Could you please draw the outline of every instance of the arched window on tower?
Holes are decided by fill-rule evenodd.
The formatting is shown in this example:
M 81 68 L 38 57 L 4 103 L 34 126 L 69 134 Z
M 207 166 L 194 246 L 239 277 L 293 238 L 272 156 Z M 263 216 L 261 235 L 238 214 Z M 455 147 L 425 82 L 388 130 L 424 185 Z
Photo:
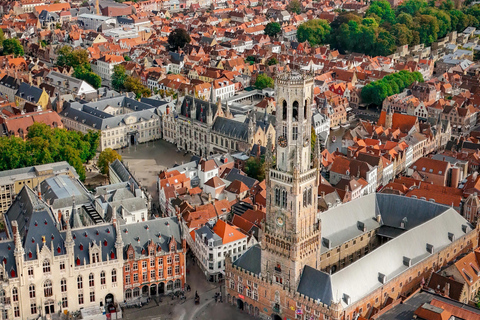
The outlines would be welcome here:
M 288 191 L 284 190 L 282 192 L 282 207 L 286 208 L 287 206 L 287 192 Z
M 287 120 L 287 103 L 285 99 L 283 102 L 283 120 Z
M 298 111 L 299 105 L 298 101 L 294 101 L 293 106 L 293 121 L 298 121 Z
M 308 100 L 305 100 L 304 111 L 304 119 L 307 119 L 307 108 L 309 108 L 308 104 Z
M 280 204 L 280 190 L 279 188 L 275 188 L 275 205 L 279 206 Z

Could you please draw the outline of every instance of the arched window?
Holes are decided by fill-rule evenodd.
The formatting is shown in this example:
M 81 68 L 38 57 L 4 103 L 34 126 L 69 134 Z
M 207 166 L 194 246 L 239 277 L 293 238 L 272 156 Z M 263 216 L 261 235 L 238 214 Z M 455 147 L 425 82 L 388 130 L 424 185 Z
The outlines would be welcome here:
M 5 290 L 0 290 L 0 303 L 5 304 L 6 300 L 5 295 Z
M 44 284 L 44 295 L 45 297 L 49 297 L 53 295 L 52 284 L 53 283 L 49 280 L 46 280 Z
M 31 284 L 29 287 L 29 296 L 30 298 L 34 298 L 36 297 L 35 290 L 35 285 Z
M 89 287 L 94 287 L 94 274 L 92 273 L 90 273 L 89 278 Z
M 299 105 L 298 101 L 294 101 L 293 106 L 293 121 L 298 121 L 298 113 Z
M 134 288 L 133 292 L 133 296 L 134 298 L 139 296 L 140 294 L 140 290 L 137 286 L 137 288 Z
M 279 206 L 280 204 L 280 192 L 281 192 L 279 188 L 275 188 L 275 205 Z
M 282 192 L 282 207 L 286 208 L 287 206 L 287 192 L 288 191 L 284 190 Z
M 304 111 L 304 119 L 307 119 L 307 108 L 309 108 L 308 101 L 309 100 L 305 100 Z
M 82 289 L 83 287 L 83 281 L 82 276 L 78 276 L 77 279 L 77 287 L 78 289 Z
M 283 120 L 287 120 L 287 103 L 285 99 L 283 102 Z
M 66 292 L 67 290 L 67 288 L 66 279 L 62 279 L 61 282 L 61 292 Z
M 50 273 L 51 269 L 50 271 L 50 263 L 48 259 L 44 261 L 43 264 L 43 273 Z
M 13 302 L 18 302 L 18 291 L 16 287 L 15 286 L 12 290 L 12 298 Z
M 176 289 L 180 289 L 181 287 L 181 281 L 182 280 L 179 279 L 175 280 L 174 287 Z
M 116 269 L 113 269 L 112 272 L 112 283 L 116 283 L 117 282 L 117 278 Z
M 101 285 L 105 285 L 106 281 L 105 277 L 105 273 L 103 270 L 100 275 L 101 281 Z

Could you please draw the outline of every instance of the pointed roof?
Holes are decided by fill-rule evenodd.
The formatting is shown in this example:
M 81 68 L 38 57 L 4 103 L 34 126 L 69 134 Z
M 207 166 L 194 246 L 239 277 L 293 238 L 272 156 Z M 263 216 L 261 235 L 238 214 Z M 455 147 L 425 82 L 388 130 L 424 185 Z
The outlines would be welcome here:
M 221 239 L 222 237 L 222 243 L 225 244 L 242 239 L 247 237 L 247 236 L 236 228 L 228 224 L 222 220 L 218 220 L 213 229 L 212 229 Z

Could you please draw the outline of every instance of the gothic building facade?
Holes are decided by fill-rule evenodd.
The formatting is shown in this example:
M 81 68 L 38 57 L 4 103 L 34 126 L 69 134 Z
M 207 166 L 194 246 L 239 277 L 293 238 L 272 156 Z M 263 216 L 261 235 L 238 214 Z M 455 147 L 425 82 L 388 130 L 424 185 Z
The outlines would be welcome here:
M 227 153 L 239 151 L 247 152 L 256 144 L 260 142 L 262 146 L 266 146 L 267 135 L 275 136 L 275 130 L 272 117 L 264 114 L 260 119 L 255 111 L 251 111 L 244 120 L 235 119 L 229 110 L 228 103 L 224 111 L 220 100 L 214 103 L 186 95 L 182 102 L 178 101 L 174 117 L 176 124 L 176 135 L 175 139 L 177 148 L 184 150 L 203 157 L 216 153 Z M 171 134 L 169 136 L 171 140 Z

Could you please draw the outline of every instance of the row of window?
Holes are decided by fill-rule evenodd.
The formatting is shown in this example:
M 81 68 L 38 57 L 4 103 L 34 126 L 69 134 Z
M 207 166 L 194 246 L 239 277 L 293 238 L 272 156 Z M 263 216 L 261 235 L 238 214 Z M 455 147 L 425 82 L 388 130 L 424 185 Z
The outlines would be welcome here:
M 132 262 L 132 269 L 133 271 L 137 271 L 139 266 L 138 262 L 134 262 L 133 264 Z M 151 258 L 150 261 L 150 266 L 151 268 L 155 268 L 155 258 Z M 147 269 L 148 264 L 146 260 L 142 260 L 142 269 Z M 180 254 L 179 256 L 178 254 L 174 256 L 174 260 L 176 264 L 180 262 Z M 158 262 L 158 266 L 161 267 L 163 266 L 163 259 L 162 257 L 157 260 Z M 172 264 L 172 257 L 173 256 L 169 255 L 166 260 L 167 260 L 167 264 Z M 130 272 L 130 264 L 126 264 L 125 267 L 125 272 Z M 135 258 L 134 257 L 133 253 L 129 253 L 129 260 L 133 260 Z M 155 254 L 153 250 L 152 249 L 149 256 L 153 257 Z
M 167 269 L 167 277 L 170 277 L 176 275 L 180 275 L 180 265 L 179 267 L 178 265 L 174 267 L 175 274 L 172 273 L 173 269 L 170 265 Z M 144 282 L 149 281 L 147 275 L 148 277 L 148 274 L 145 270 L 142 274 L 142 282 Z M 164 277 L 164 270 L 159 268 L 158 273 L 158 279 L 163 279 Z M 155 279 L 157 274 L 155 270 L 151 270 L 150 273 L 150 281 Z M 133 273 L 133 283 L 137 283 L 139 280 L 139 274 L 137 273 Z M 125 282 L 127 285 L 131 284 L 131 277 L 128 273 L 125 277 Z
M 50 297 L 53 295 L 52 282 L 51 280 L 46 280 L 43 287 L 44 289 L 44 297 Z M 34 284 L 29 285 L 29 298 L 36 298 L 36 289 Z M 64 277 L 60 282 L 61 293 L 67 292 L 67 282 L 65 278 Z M 80 274 L 77 278 L 77 289 L 83 289 L 83 278 Z M 95 277 L 93 273 L 90 273 L 89 278 L 89 287 L 95 287 Z M 105 286 L 106 282 L 106 274 L 103 270 L 100 274 L 100 284 Z M 116 269 L 112 269 L 111 276 L 112 283 L 117 283 L 117 276 Z M 12 298 L 14 302 L 18 300 L 18 293 L 17 288 L 12 288 Z

